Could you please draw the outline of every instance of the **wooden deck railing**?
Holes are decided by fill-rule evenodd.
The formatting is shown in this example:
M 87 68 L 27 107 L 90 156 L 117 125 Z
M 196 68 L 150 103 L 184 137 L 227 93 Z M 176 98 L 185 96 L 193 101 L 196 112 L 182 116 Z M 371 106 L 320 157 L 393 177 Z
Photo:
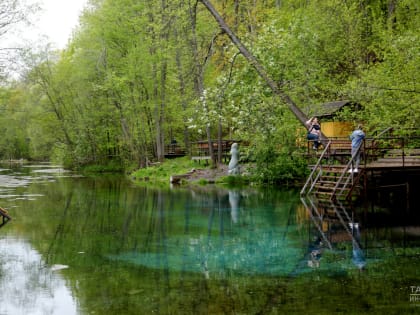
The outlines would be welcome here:
M 355 157 L 351 155 L 351 141 L 347 139 L 330 138 L 312 169 L 300 193 L 302 196 L 311 193 L 318 182 L 322 180 L 323 173 L 327 168 L 331 169 L 338 166 L 333 163 L 346 161 L 344 165 L 341 165 L 340 175 L 335 181 L 334 187 L 330 193 L 332 199 L 340 198 L 345 194 L 347 199 L 351 195 L 354 189 L 355 185 L 359 180 L 363 171 L 369 163 L 385 156 L 394 154 L 401 157 L 403 168 L 406 164 L 406 157 L 409 155 L 415 155 L 420 156 L 420 136 L 415 135 L 405 136 L 398 136 L 392 135 L 393 128 L 387 128 L 382 131 L 377 133 L 374 137 L 364 139 L 357 151 L 361 156 L 362 164 L 365 167 L 356 173 L 350 172 L 351 169 L 354 169 Z M 416 161 L 420 160 L 416 158 Z
M 240 140 L 211 140 L 212 149 L 216 159 L 217 159 L 219 151 L 219 144 L 220 142 L 221 157 L 222 161 L 224 158 L 225 160 L 229 159 L 231 147 L 233 143 L 237 143 L 241 144 L 243 142 Z M 192 149 L 191 155 L 193 160 L 206 160 L 210 159 L 210 151 L 209 142 L 205 140 L 202 141 L 192 142 L 191 141 Z

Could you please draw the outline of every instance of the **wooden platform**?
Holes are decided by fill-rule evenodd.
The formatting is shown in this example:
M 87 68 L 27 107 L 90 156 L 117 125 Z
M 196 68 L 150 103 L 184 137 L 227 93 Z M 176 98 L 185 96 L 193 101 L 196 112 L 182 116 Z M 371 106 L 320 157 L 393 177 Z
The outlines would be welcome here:
M 389 158 L 391 157 L 385 158 L 379 158 L 378 160 L 371 162 L 366 165 L 366 168 L 370 169 L 391 168 L 415 168 L 420 167 L 420 155 L 419 157 L 415 157 L 409 156 L 411 157 L 407 157 L 403 158 L 401 157 Z
M 313 193 L 317 198 L 334 200 L 337 199 L 344 199 L 349 200 L 355 196 L 366 194 L 367 188 L 371 183 L 375 186 L 378 181 L 386 180 L 388 184 L 401 180 L 407 181 L 408 175 L 413 183 L 414 176 L 416 181 L 420 173 L 420 136 L 398 137 L 388 137 L 365 139 L 359 149 L 361 157 L 360 164 L 358 168 L 358 172 L 351 172 L 356 160 L 351 155 L 351 151 L 348 146 L 350 141 L 346 140 L 330 140 L 325 144 L 323 150 L 316 152 L 311 152 L 308 156 L 317 158 L 317 163 L 311 167 L 311 173 L 301 191 L 301 196 Z

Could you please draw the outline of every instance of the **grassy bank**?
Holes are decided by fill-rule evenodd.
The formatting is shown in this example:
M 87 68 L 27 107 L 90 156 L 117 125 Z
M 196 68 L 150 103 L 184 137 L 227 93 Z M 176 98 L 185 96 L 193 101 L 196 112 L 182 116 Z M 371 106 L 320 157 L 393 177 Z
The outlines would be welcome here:
M 182 158 L 168 159 L 163 162 L 156 165 L 134 171 L 130 176 L 135 182 L 169 183 L 171 176 L 189 174 L 189 176 L 179 182 L 182 184 L 192 183 L 200 185 L 205 185 L 211 183 L 230 185 L 236 186 L 250 183 L 250 178 L 248 175 L 236 176 L 228 176 L 228 166 L 222 163 L 216 168 L 212 168 L 208 165 L 200 164 L 198 162 L 190 160 L 187 156 Z
M 170 177 L 173 175 L 180 175 L 189 172 L 193 169 L 200 168 L 204 168 L 204 166 L 197 163 L 193 161 L 187 157 L 182 157 L 180 158 L 172 159 L 168 159 L 161 163 L 145 168 L 139 169 L 131 173 L 131 178 L 137 181 L 146 181 L 165 182 L 169 183 Z

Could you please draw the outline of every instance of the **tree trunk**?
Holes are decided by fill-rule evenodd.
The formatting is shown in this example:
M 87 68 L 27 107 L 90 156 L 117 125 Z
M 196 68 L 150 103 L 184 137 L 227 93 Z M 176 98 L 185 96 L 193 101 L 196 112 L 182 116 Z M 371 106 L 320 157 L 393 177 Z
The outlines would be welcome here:
M 198 97 L 202 98 L 204 94 L 203 77 L 203 67 L 199 61 L 197 42 L 196 29 L 196 11 L 197 7 L 195 4 L 190 10 L 190 19 L 192 30 L 192 38 L 191 42 L 192 50 L 194 61 L 194 81 L 195 91 Z M 207 123 L 206 128 L 207 141 L 208 141 L 209 154 L 213 163 L 212 167 L 216 166 L 214 153 L 213 146 L 211 139 L 211 127 L 209 123 Z M 206 115 L 208 115 L 208 111 L 205 107 Z
M 182 53 L 180 48 L 177 44 L 175 59 L 178 72 L 179 90 L 181 101 L 181 105 L 183 113 L 185 113 L 188 107 L 187 103 L 186 86 L 183 71 L 184 73 L 183 66 L 181 56 Z M 191 155 L 190 140 L 189 133 L 187 125 L 187 119 L 185 115 L 183 115 L 183 125 L 184 140 L 185 148 L 189 155 Z M 180 37 L 177 30 L 175 28 L 175 36 L 177 43 L 180 39 Z
M 289 108 L 300 122 L 306 127 L 305 123 L 308 119 L 306 115 L 302 112 L 292 100 L 289 96 L 282 91 L 274 80 L 272 80 L 264 68 L 259 62 L 247 49 L 236 36 L 231 30 L 220 15 L 208 0 L 200 0 L 213 16 L 216 20 L 223 31 L 228 35 L 231 40 L 239 50 L 244 57 L 248 60 L 258 73 L 266 82 L 270 87 L 276 96 L 277 95 L 284 102 L 288 105 Z
M 218 162 L 219 164 L 222 163 L 223 156 L 222 147 L 222 139 L 223 135 L 222 128 L 222 122 L 220 118 L 219 117 L 218 126 L 218 135 L 217 139 L 218 147 Z

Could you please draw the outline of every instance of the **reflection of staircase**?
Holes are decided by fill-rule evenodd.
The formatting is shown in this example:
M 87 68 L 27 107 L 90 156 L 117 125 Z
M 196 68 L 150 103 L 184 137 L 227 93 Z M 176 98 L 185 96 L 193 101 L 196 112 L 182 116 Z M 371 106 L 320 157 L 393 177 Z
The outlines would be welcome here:
M 315 205 L 313 200 L 309 198 L 308 199 L 302 198 L 301 199 L 301 200 L 311 218 L 321 237 L 323 242 L 324 242 L 329 249 L 332 249 L 332 246 L 327 236 L 324 231 L 323 226 L 323 217 L 322 213 L 319 212 L 317 206 Z
M 354 223 L 354 220 L 350 205 L 345 202 L 326 200 L 313 199 L 309 197 L 302 197 L 301 200 L 308 212 L 314 225 L 317 229 L 321 237 L 323 242 L 328 248 L 332 249 L 333 243 L 353 240 L 353 232 L 351 228 Z

